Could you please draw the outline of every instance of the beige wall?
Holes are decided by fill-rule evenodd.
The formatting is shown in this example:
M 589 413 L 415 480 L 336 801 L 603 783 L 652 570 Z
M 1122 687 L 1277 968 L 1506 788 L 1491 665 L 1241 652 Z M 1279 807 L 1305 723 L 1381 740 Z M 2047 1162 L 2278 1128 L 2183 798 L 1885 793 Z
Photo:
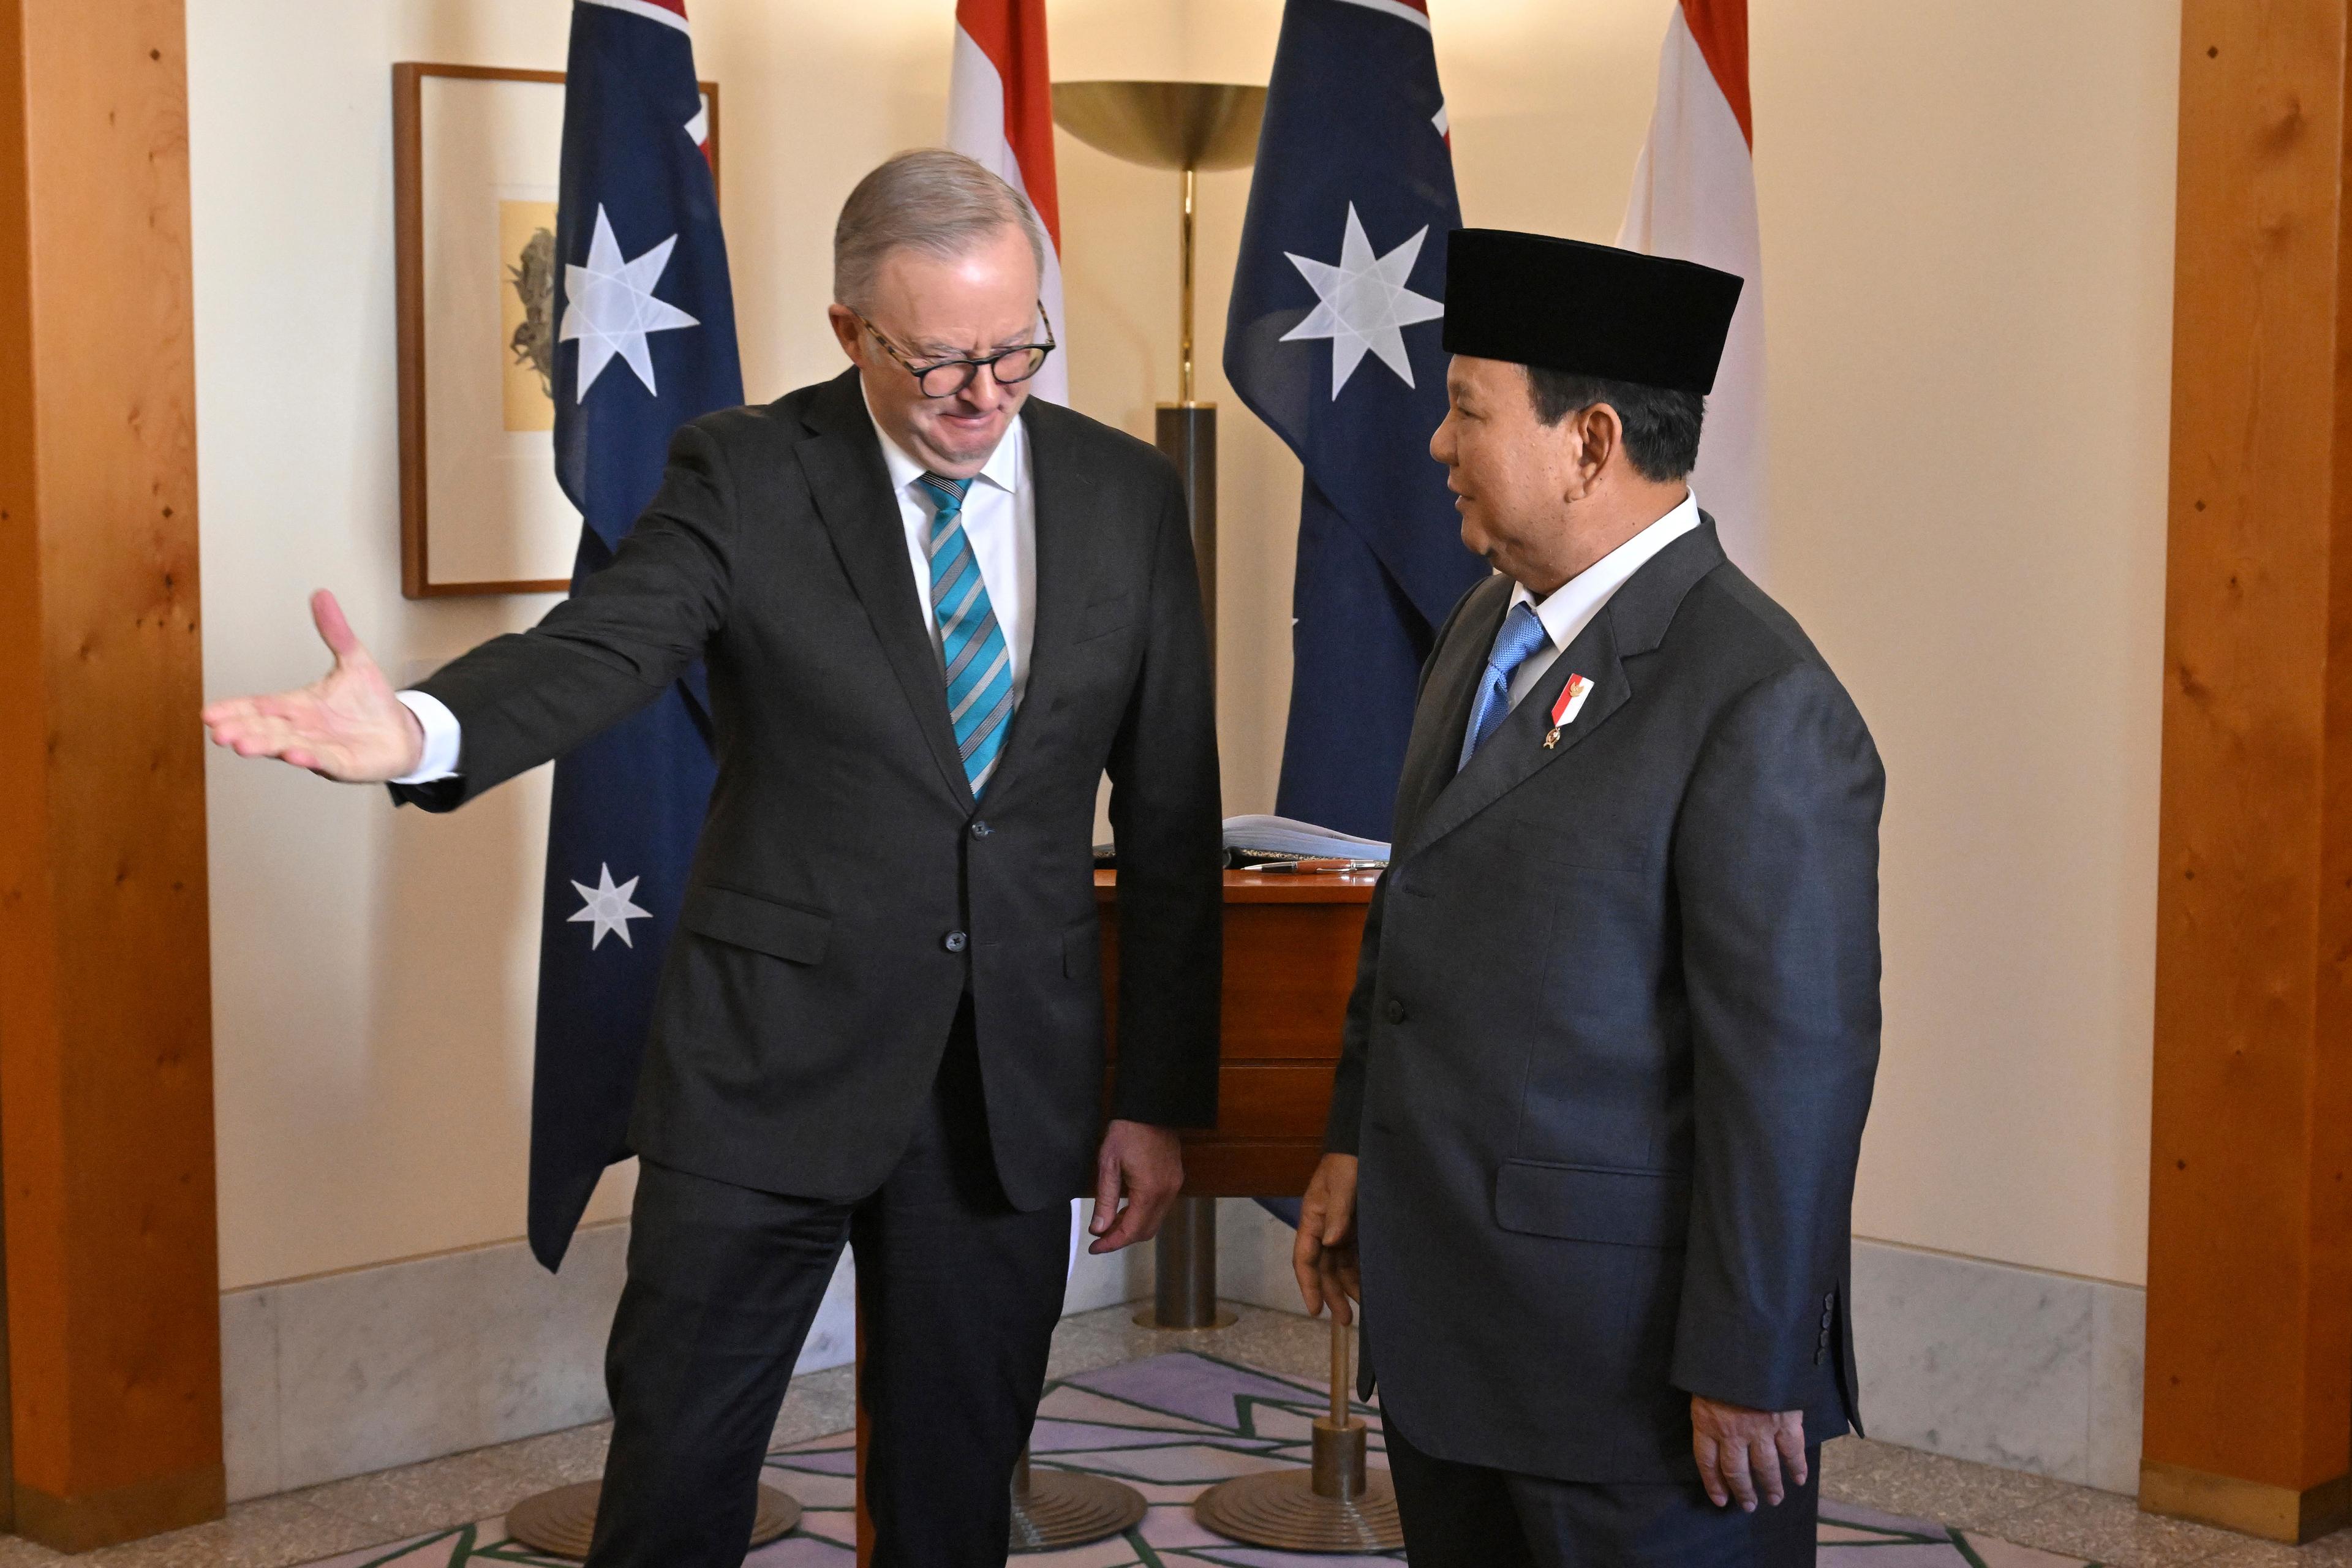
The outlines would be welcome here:
M 1760 6 L 1756 58 L 1772 372 L 1777 587 L 1837 664 L 1877 732 L 1890 773 L 1884 874 L 1887 1047 L 1864 1165 L 1857 1225 L 1880 1237 L 2132 1283 L 2144 1282 L 2179 5 L 2160 0 L 1885 6 L 1872 0 Z
M 1853 687 L 1886 754 L 1887 1047 L 1859 1198 L 1861 1229 L 1876 1237 L 2122 1281 L 2142 1278 L 2176 5 L 2156 0 L 1886 6 L 1880 0 L 1778 0 L 1756 6 L 1755 76 L 1774 410 L 1774 582 Z M 215 759 L 212 792 L 224 1284 L 244 1285 L 507 1237 L 520 1232 L 543 774 L 435 821 L 297 774 Z M 190 0 L 208 687 L 220 692 L 305 679 L 319 662 L 300 607 L 309 587 L 335 585 L 389 667 L 426 665 L 537 613 L 540 601 L 410 604 L 397 595 L 387 68 L 396 58 L 561 68 L 566 8 L 560 0 Z M 938 134 L 946 81 L 949 0 L 695 0 L 698 62 L 724 89 L 725 205 L 750 395 L 764 398 L 835 368 L 822 319 L 831 213 L 872 160 Z M 1667 0 L 1433 0 L 1466 219 L 1608 239 L 1645 123 Z M 1204 180 L 1200 317 L 1205 389 L 1224 409 L 1222 725 L 1229 810 L 1269 809 L 1285 709 L 1296 466 L 1225 392 L 1214 363 L 1248 176 Z M 1174 384 L 1174 176 L 1129 168 L 1061 140 L 1073 392 L 1081 408 L 1142 435 Z M 1264 80 L 1280 11 L 1275 0 L 1053 0 L 1056 74 Z M 592 1213 L 623 1212 L 625 1176 Z

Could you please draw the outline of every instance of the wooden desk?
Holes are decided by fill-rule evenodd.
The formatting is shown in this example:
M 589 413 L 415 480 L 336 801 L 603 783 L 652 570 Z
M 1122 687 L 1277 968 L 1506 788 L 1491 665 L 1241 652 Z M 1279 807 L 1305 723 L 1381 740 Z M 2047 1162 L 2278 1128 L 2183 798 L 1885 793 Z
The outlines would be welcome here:
M 1185 1133 L 1186 1194 L 1201 1196 L 1287 1196 L 1301 1194 L 1320 1155 L 1346 1004 L 1354 984 L 1362 931 L 1376 879 L 1372 874 L 1308 876 L 1229 871 L 1224 874 L 1224 963 L 1221 1015 L 1220 1117 L 1214 1131 Z M 1113 871 L 1095 874 L 1101 921 L 1108 1042 L 1116 1071 L 1118 938 Z

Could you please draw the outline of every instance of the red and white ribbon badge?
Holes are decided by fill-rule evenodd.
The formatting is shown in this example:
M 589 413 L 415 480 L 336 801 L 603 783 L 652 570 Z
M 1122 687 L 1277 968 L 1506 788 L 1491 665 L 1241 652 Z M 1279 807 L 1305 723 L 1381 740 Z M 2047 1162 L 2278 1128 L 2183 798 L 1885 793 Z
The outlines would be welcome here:
M 1593 689 L 1591 681 L 1580 674 L 1571 674 L 1560 693 L 1551 714 L 1553 727 L 1557 729 L 1573 722 Z

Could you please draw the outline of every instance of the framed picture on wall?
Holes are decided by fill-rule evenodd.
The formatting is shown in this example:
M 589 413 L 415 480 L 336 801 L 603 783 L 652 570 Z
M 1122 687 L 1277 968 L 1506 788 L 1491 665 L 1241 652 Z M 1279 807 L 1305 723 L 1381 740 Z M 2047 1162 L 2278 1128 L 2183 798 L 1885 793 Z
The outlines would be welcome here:
M 556 206 L 563 107 L 563 73 L 406 62 L 393 67 L 403 594 L 409 597 L 565 591 L 580 538 L 581 516 L 555 481 L 552 451 Z M 714 174 L 720 146 L 717 83 L 701 82 Z

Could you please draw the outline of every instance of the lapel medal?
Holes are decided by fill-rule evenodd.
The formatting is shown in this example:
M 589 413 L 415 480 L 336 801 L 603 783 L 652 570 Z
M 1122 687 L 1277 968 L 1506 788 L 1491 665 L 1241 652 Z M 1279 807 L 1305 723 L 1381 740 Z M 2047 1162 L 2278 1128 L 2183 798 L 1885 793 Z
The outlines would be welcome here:
M 1560 738 L 1561 730 L 1575 720 L 1592 689 L 1592 683 L 1581 675 L 1571 673 L 1564 686 L 1552 711 L 1552 727 L 1544 737 L 1543 745 L 1548 750 L 1556 748 Z

